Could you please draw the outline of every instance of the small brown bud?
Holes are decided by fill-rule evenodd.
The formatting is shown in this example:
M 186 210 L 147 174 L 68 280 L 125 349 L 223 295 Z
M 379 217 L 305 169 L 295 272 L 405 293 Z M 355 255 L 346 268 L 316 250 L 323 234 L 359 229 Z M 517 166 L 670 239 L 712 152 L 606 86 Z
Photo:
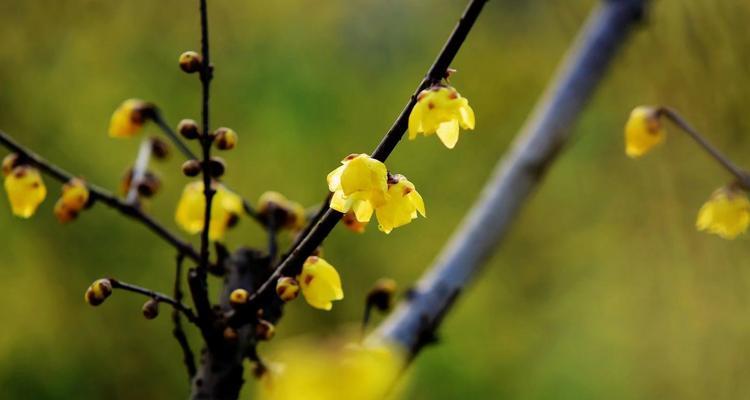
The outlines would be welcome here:
M 156 318 L 159 314 L 159 302 L 154 299 L 150 299 L 145 302 L 142 308 L 142 312 L 144 317 L 149 320 Z
M 169 146 L 166 142 L 159 138 L 153 137 L 152 139 L 151 137 L 152 152 L 155 158 L 159 160 L 165 160 L 169 155 Z
M 282 277 L 277 281 L 276 292 L 280 299 L 286 302 L 290 301 L 294 299 L 298 296 L 300 288 L 298 282 L 294 278 L 290 277 Z
M 184 72 L 189 73 L 193 73 L 198 72 L 202 68 L 203 60 L 201 55 L 194 51 L 186 51 L 181 54 L 179 58 L 179 63 L 180 67 Z
M 239 288 L 232 291 L 230 295 L 230 303 L 233 305 L 241 305 L 247 303 L 249 297 L 249 293 L 246 289 Z
M 217 157 L 212 157 L 209 161 L 209 173 L 211 177 L 216 178 L 220 178 L 224 174 L 226 169 L 226 165 L 225 161 L 221 158 Z
M 223 335 L 226 340 L 232 342 L 236 341 L 238 338 L 238 334 L 236 330 L 231 327 L 226 327 L 223 332 Z
M 10 153 L 3 159 L 2 164 L 2 172 L 3 176 L 9 176 L 13 169 L 21 164 L 21 158 L 18 154 L 14 153 Z
M 182 170 L 183 174 L 189 177 L 194 177 L 200 174 L 201 170 L 201 163 L 197 160 L 193 159 L 187 161 L 182 164 Z
M 161 182 L 159 178 L 151 171 L 147 171 L 142 180 L 138 184 L 137 188 L 140 195 L 144 197 L 151 197 L 157 193 L 161 186 Z
M 90 285 L 87 289 L 85 293 L 85 301 L 89 304 L 93 306 L 97 306 L 103 303 L 112 293 L 112 285 L 109 279 L 99 279 Z
M 230 150 L 236 147 L 238 140 L 238 136 L 236 132 L 229 128 L 223 127 L 218 129 L 214 132 L 215 138 L 215 145 L 217 149 L 222 150 Z
M 378 280 L 368 294 L 366 301 L 368 305 L 372 306 L 381 311 L 388 311 L 391 307 L 393 298 L 397 288 L 397 284 L 393 279 L 387 278 L 383 278 Z
M 200 136 L 200 132 L 197 124 L 194 120 L 190 119 L 182 119 L 178 125 L 177 129 L 180 134 L 186 139 L 191 140 L 198 138 Z
M 265 320 L 260 319 L 256 326 L 256 340 L 266 341 L 270 340 L 274 337 L 275 333 L 275 328 L 273 324 Z

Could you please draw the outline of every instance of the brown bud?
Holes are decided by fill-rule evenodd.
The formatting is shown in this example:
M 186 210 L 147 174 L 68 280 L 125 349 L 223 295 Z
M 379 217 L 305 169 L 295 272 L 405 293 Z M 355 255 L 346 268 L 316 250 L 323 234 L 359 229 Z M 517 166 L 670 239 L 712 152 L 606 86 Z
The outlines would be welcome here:
M 266 341 L 270 340 L 274 337 L 275 333 L 275 328 L 273 324 L 265 320 L 260 319 L 256 326 L 256 340 Z
M 149 320 L 156 318 L 159 314 L 159 302 L 154 299 L 150 299 L 145 302 L 142 308 L 142 312 L 144 317 Z
M 220 178 L 224 174 L 226 169 L 226 165 L 225 161 L 221 158 L 217 157 L 212 157 L 209 161 L 209 173 L 211 177 L 216 178 Z
M 182 164 L 182 170 L 183 174 L 189 177 L 194 177 L 200 174 L 201 170 L 201 164 L 198 160 L 192 159 L 187 161 Z
M 232 291 L 230 295 L 230 303 L 233 305 L 241 305 L 247 303 L 249 297 L 249 293 L 246 289 L 239 288 Z
M 159 178 L 151 171 L 147 171 L 142 180 L 138 184 L 137 188 L 140 195 L 144 197 L 151 197 L 157 193 L 161 186 L 161 182 Z
M 202 68 L 203 60 L 201 55 L 194 51 L 186 51 L 181 54 L 179 58 L 179 63 L 180 67 L 184 72 L 189 73 L 193 73 L 198 72 Z
M 112 286 L 111 282 L 107 279 L 99 279 L 90 285 L 87 289 L 85 293 L 85 301 L 89 304 L 93 306 L 97 306 L 101 304 L 111 295 L 112 291 Z
M 152 152 L 155 158 L 161 160 L 166 159 L 169 155 L 169 146 L 166 142 L 159 138 L 153 137 L 152 139 L 151 137 Z
M 393 279 L 387 278 L 383 278 L 378 280 L 368 294 L 366 301 L 368 305 L 372 306 L 381 311 L 386 311 L 390 309 L 392 305 L 392 301 L 397 288 L 397 284 Z
M 238 140 L 238 136 L 236 132 L 229 128 L 223 127 L 218 129 L 214 132 L 215 138 L 215 144 L 217 149 L 222 150 L 230 150 L 236 147 Z
M 2 172 L 3 176 L 9 176 L 13 169 L 21 164 L 21 158 L 18 154 L 14 153 L 10 153 L 3 159 L 2 164 Z
M 223 332 L 223 335 L 226 340 L 232 342 L 236 341 L 238 338 L 238 334 L 236 330 L 231 327 L 226 327 Z
M 298 296 L 300 288 L 298 282 L 294 278 L 290 277 L 282 277 L 277 281 L 276 292 L 280 299 L 286 302 L 290 301 L 294 299 Z
M 182 119 L 178 125 L 177 129 L 180 134 L 186 139 L 191 140 L 198 138 L 200 136 L 200 132 L 197 124 L 194 120 L 190 119 Z

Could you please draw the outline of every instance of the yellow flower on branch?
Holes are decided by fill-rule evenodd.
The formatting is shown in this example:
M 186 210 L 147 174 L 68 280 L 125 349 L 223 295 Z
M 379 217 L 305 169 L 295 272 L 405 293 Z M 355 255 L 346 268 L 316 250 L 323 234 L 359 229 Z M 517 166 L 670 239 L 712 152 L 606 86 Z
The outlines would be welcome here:
M 40 174 L 39 170 L 29 165 L 19 165 L 12 169 L 12 171 L 5 177 L 4 186 L 7 193 L 13 214 L 22 218 L 30 218 L 36 211 L 38 207 L 44 200 L 47 193 L 46 188 Z
M 718 235 L 725 239 L 734 239 L 740 234 L 745 232 L 750 222 L 750 202 L 745 193 L 738 188 L 730 187 L 723 187 L 714 192 L 708 201 L 700 208 L 696 223 L 696 229 Z
M 391 232 L 394 228 L 402 226 L 407 224 L 418 217 L 417 213 L 426 216 L 424 202 L 420 194 L 416 191 L 415 186 L 402 175 L 395 175 L 389 180 L 388 201 L 376 209 L 376 214 L 379 225 L 379 229 L 387 234 Z
M 344 159 L 341 166 L 328 174 L 327 179 L 329 190 L 334 193 L 330 203 L 330 208 L 346 214 L 350 210 L 354 212 L 358 221 L 363 222 L 369 222 L 375 207 L 383 204 L 386 200 L 386 193 L 388 189 L 386 166 L 381 162 L 370 157 L 366 154 L 352 154 Z
M 637 158 L 643 155 L 659 144 L 663 142 L 666 136 L 666 132 L 660 119 L 657 111 L 654 107 L 641 106 L 635 108 L 631 113 L 625 127 L 625 149 L 627 157 Z
M 473 130 L 475 126 L 475 118 L 473 109 L 469 105 L 467 99 L 462 97 L 454 88 L 443 86 L 434 86 L 421 92 L 418 96 L 417 101 L 409 117 L 408 126 L 410 140 L 415 139 L 419 133 L 428 136 L 436 133 L 444 145 L 450 149 L 454 148 L 458 140 L 460 128 L 466 130 Z
M 65 223 L 74 220 L 80 212 L 86 205 L 89 199 L 90 193 L 84 181 L 77 178 L 75 178 L 63 185 L 61 196 L 56 203 L 54 209 L 54 214 L 61 223 Z
M 214 183 L 215 194 L 212 201 L 209 231 L 209 238 L 213 241 L 222 240 L 227 230 L 233 226 L 243 211 L 243 206 L 241 197 L 230 191 L 220 184 Z M 197 181 L 188 184 L 183 191 L 176 210 L 175 219 L 177 223 L 182 229 L 191 234 L 197 234 L 203 231 L 206 207 L 203 182 Z
M 137 134 L 143 126 L 148 118 L 148 112 L 152 110 L 152 106 L 142 100 L 134 99 L 127 99 L 113 113 L 110 120 L 109 131 L 109 137 L 124 138 L 131 137 Z
M 310 256 L 305 262 L 301 272 L 296 279 L 299 283 L 303 295 L 305 299 L 312 307 L 324 310 L 332 310 L 332 301 L 344 299 L 344 295 L 339 274 L 334 267 L 322 258 L 315 256 Z

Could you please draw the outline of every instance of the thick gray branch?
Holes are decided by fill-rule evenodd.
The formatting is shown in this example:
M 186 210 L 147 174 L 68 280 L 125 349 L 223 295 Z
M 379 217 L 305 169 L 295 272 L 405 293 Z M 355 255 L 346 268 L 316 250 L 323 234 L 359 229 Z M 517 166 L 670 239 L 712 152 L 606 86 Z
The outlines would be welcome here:
M 403 345 L 415 355 L 429 340 L 458 295 L 497 247 L 527 198 L 540 183 L 545 172 L 571 134 L 571 129 L 632 27 L 641 17 L 647 0 L 605 0 L 590 16 L 554 79 L 539 102 L 506 156 L 500 161 L 476 203 L 432 267 L 417 284 L 413 292 L 373 334 L 374 337 L 387 338 Z

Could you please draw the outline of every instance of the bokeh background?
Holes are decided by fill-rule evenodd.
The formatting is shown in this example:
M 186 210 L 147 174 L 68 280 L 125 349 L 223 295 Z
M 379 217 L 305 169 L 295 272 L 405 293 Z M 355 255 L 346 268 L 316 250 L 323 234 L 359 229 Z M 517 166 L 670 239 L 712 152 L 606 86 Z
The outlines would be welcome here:
M 747 131 L 750 126 L 750 3 L 739 0 L 656 0 L 648 19 L 626 46 L 575 130 L 575 136 L 527 206 L 481 278 L 460 300 L 441 331 L 441 343 L 420 355 L 403 390 L 410 399 L 502 398 L 523 399 L 739 399 L 750 394 L 750 248 L 746 237 L 729 242 L 694 230 L 694 219 L 701 202 L 730 178 L 685 137 L 673 129 L 666 145 L 636 163 L 623 156 L 622 127 L 631 107 L 643 103 L 674 105 L 739 164 L 749 164 Z M 370 151 L 387 129 L 439 49 L 464 5 L 464 1 L 393 0 L 265 1 L 214 0 L 210 2 L 212 57 L 217 67 L 212 96 L 214 126 L 229 125 L 241 134 L 240 146 L 226 156 L 230 169 L 225 181 L 252 200 L 266 190 L 275 189 L 309 206 L 325 195 L 325 175 L 348 153 Z M 112 276 L 163 291 L 171 290 L 174 252 L 142 227 L 99 205 L 69 226 L 58 225 L 51 211 L 60 186 L 47 179 L 51 196 L 29 222 L 12 217 L 4 195 L 0 201 L 0 399 L 185 398 L 188 388 L 168 317 L 146 322 L 140 315 L 141 297 L 118 293 L 100 308 L 89 308 L 82 300 L 84 289 L 97 277 Z M 180 73 L 175 60 L 182 51 L 199 47 L 196 2 L 135 0 L 127 1 L 0 1 L 0 127 L 50 159 L 100 185 L 115 188 L 123 171 L 134 159 L 139 140 L 112 140 L 105 135 L 111 111 L 125 98 L 138 97 L 159 103 L 169 121 L 199 117 L 199 86 L 195 77 Z M 497 0 L 490 2 L 453 66 L 460 71 L 452 81 L 477 111 L 478 126 L 450 152 L 433 137 L 400 144 L 388 166 L 409 176 L 426 199 L 429 216 L 385 236 L 373 226 L 361 237 L 338 228 L 326 243 L 326 257 L 341 270 L 347 297 L 329 313 L 314 311 L 299 301 L 291 305 L 272 347 L 300 334 L 329 335 L 361 318 L 364 292 L 378 277 L 391 276 L 407 288 L 430 262 L 467 211 L 496 161 L 509 145 L 595 1 L 537 1 Z M 155 168 L 164 180 L 164 189 L 147 208 L 174 230 L 173 211 L 185 179 L 180 174 L 177 154 Z M 262 232 L 247 219 L 227 239 L 231 246 L 264 244 Z

